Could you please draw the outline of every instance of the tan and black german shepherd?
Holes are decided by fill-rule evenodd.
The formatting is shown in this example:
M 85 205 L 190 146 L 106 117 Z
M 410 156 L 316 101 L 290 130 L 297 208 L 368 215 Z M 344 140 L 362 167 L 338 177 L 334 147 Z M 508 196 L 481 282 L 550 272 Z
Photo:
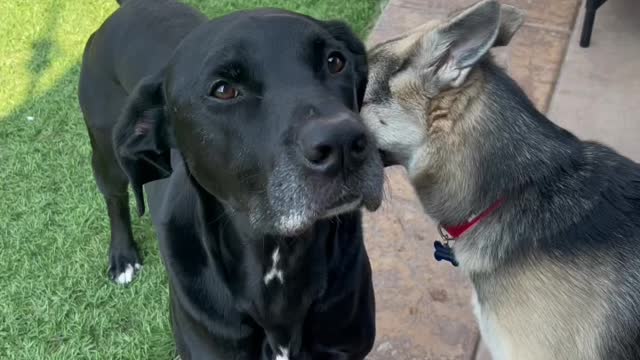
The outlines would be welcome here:
M 489 51 L 492 47 L 506 45 L 523 22 L 523 14 L 515 8 L 492 1 L 482 1 L 443 20 L 429 23 L 403 36 L 370 48 L 370 79 L 362 112 L 368 125 L 374 131 L 385 161 L 405 166 L 427 213 L 445 229 L 455 229 L 453 252 L 462 269 L 472 280 L 475 290 L 473 302 L 483 336 L 495 360 L 612 359 L 640 359 L 640 165 L 595 142 L 582 141 L 538 112 L 517 84 L 493 61 Z

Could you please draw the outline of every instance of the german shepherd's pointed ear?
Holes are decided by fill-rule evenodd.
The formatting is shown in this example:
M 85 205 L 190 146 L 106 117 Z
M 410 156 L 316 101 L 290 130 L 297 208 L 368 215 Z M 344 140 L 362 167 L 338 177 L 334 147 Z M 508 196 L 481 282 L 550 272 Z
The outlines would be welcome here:
M 335 20 L 321 22 L 324 28 L 336 39 L 342 42 L 345 46 L 354 56 L 355 61 L 354 65 L 354 69 L 356 76 L 355 82 L 357 106 L 355 110 L 359 111 L 362 105 L 367 84 L 368 78 L 368 68 L 366 48 L 362 41 L 358 38 L 349 25 L 341 21 Z
M 502 4 L 500 14 L 500 26 L 498 34 L 493 45 L 494 47 L 507 46 L 510 42 L 512 38 L 522 25 L 524 23 L 525 13 L 524 11 L 513 6 Z
M 165 99 L 161 77 L 157 75 L 142 79 L 130 95 L 117 122 L 113 132 L 113 139 L 114 147 L 119 163 L 129 179 L 136 199 L 138 212 L 141 217 L 145 211 L 143 191 L 143 184 L 156 180 L 167 177 L 171 174 L 170 150 L 173 144 L 165 111 Z
M 456 87 L 462 85 L 470 71 L 487 53 L 492 47 L 506 45 L 521 25 L 523 20 L 523 15 L 517 8 L 505 5 L 501 6 L 496 0 L 483 0 L 463 10 L 455 12 L 442 24 L 433 30 L 425 34 L 422 40 L 422 50 L 425 54 L 427 74 L 431 77 L 430 81 L 436 83 L 442 87 Z

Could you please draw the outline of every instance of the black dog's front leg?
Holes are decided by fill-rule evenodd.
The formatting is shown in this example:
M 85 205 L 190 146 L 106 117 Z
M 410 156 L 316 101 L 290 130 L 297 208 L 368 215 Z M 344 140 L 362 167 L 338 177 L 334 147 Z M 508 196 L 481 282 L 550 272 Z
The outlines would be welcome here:
M 111 231 L 111 240 L 109 252 L 109 274 L 111 279 L 117 283 L 123 285 L 131 282 L 136 272 L 140 270 L 141 264 L 133 237 L 132 233 L 129 207 L 128 200 L 128 195 L 126 194 L 118 196 L 105 196 Z
M 112 280 L 121 285 L 131 283 L 135 274 L 141 267 L 141 262 L 135 244 L 132 233 L 128 192 L 127 191 L 128 181 L 126 176 L 119 166 L 114 156 L 111 147 L 109 134 L 100 132 L 94 129 L 90 129 L 90 137 L 93 150 L 92 159 L 92 166 L 97 185 L 104 197 L 110 224 L 111 240 L 109 250 L 109 275 Z

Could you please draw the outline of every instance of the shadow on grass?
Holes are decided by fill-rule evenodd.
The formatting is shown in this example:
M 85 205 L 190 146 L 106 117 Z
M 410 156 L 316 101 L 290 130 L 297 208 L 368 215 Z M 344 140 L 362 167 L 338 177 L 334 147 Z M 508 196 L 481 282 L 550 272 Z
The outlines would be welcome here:
M 54 30 L 56 29 L 59 17 L 61 7 L 54 4 L 52 4 L 47 11 L 47 16 L 44 22 L 44 25 L 41 31 L 45 35 L 39 38 L 31 44 L 32 50 L 32 55 L 27 67 L 30 73 L 29 89 L 29 93 L 28 97 L 32 97 L 36 84 L 39 79 L 52 64 L 52 54 L 54 53 L 56 44 L 53 38 Z
M 3 165 L 2 176 L 4 190 L 0 190 L 0 194 L 7 192 L 27 194 L 31 196 L 43 195 L 50 190 L 49 195 L 65 196 L 57 188 L 59 179 L 75 176 L 70 185 L 86 185 L 87 179 L 91 186 L 92 198 L 96 196 L 100 197 L 100 207 L 95 215 L 107 219 L 107 213 L 99 191 L 94 181 L 90 164 L 90 142 L 78 103 L 77 88 L 81 64 L 76 63 L 45 92 L 36 96 L 27 96 L 24 102 L 12 110 L 7 116 L 0 118 L 0 158 Z M 34 55 L 44 60 L 54 44 L 48 40 L 43 40 L 38 47 L 42 52 Z M 21 219 L 20 212 L 25 215 L 35 209 L 17 207 L 14 214 L 8 213 L 13 221 Z M 37 77 L 46 70 L 45 62 L 38 60 L 38 70 L 33 72 L 32 84 L 37 83 Z M 136 231 L 136 240 L 153 241 L 149 237 L 148 231 Z M 135 227 L 149 222 L 132 213 L 132 219 Z M 105 250 L 108 245 L 109 229 L 106 227 L 101 230 L 105 239 Z M 54 202 L 50 202 L 50 206 L 59 206 Z M 58 201 L 66 200 L 58 197 Z M 54 208 L 47 209 L 55 212 Z
M 110 238 L 106 207 L 93 178 L 90 163 L 90 142 L 78 104 L 77 91 L 80 63 L 76 62 L 42 93 L 34 91 L 41 77 L 47 73 L 55 59 L 56 43 L 52 35 L 55 31 L 57 13 L 52 9 L 41 38 L 32 43 L 33 53 L 28 65 L 30 77 L 24 80 L 31 86 L 24 101 L 0 119 L 0 235 L 3 250 L 0 254 L 0 334 L 0 358 L 28 359 L 69 358 L 89 358 L 97 352 L 109 358 L 167 358 L 173 347 L 168 326 L 167 286 L 154 235 L 147 217 L 141 219 L 133 215 L 134 234 L 147 265 L 141 276 L 141 281 L 126 289 L 115 286 L 107 280 L 107 253 Z
M 36 96 L 35 90 L 40 80 L 50 68 L 57 52 L 57 45 L 54 37 L 58 24 L 62 7 L 53 1 L 43 22 L 43 28 L 39 31 L 42 35 L 31 44 L 32 53 L 27 65 L 29 72 L 28 91 L 23 102 L 10 111 L 8 115 L 0 118 L 0 142 L 3 146 L 0 150 L 0 160 L 12 159 L 16 166 L 5 170 L 0 177 L 7 184 L 29 185 L 29 181 L 33 179 L 29 174 L 35 172 L 48 174 L 48 180 L 55 181 L 55 176 L 64 176 L 60 168 L 54 166 L 60 161 L 45 161 L 53 157 L 64 160 L 67 156 L 70 165 L 77 166 L 86 174 L 91 174 L 89 140 L 79 106 L 77 95 L 77 89 L 80 71 L 80 61 L 75 63 L 49 88 L 43 93 Z M 35 182 L 28 192 L 46 191 Z M 98 215 L 107 218 L 106 209 L 103 205 Z M 61 147 L 77 150 L 57 152 L 52 150 Z M 134 227 L 141 222 L 133 215 Z M 21 186 L 16 186 L 10 191 L 17 192 Z M 105 228 L 105 238 L 109 238 L 108 228 Z M 99 195 L 97 187 L 93 183 L 95 193 Z M 33 162 L 39 157 L 41 161 Z

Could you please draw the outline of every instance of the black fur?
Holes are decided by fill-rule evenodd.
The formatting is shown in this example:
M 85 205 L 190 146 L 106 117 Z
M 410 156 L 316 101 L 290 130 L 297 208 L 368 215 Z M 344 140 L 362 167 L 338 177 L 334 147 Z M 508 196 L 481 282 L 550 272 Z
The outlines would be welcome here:
M 83 58 L 79 97 L 92 145 L 95 179 L 106 200 L 111 227 L 110 274 L 117 281 L 130 281 L 127 271 L 140 262 L 131 231 L 127 187 L 131 183 L 141 215 L 145 210 L 145 195 L 169 278 L 172 327 L 181 359 L 270 359 L 287 352 L 290 359 L 363 359 L 372 347 L 375 335 L 375 309 L 370 265 L 363 243 L 360 212 L 354 210 L 362 204 L 374 210 L 381 201 L 383 170 L 372 140 L 358 115 L 367 80 L 366 50 L 347 25 L 337 21 L 324 22 L 282 10 L 268 9 L 240 12 L 210 21 L 194 9 L 170 0 L 128 0 L 89 38 Z M 240 90 L 241 96 L 231 100 L 214 99 L 211 94 L 221 78 Z M 302 149 L 308 141 L 319 141 L 333 152 L 312 161 Z M 337 73 L 327 72 L 326 57 L 336 52 L 344 56 L 345 69 Z M 282 279 L 265 280 L 269 270 L 276 267 L 275 254 Z M 348 208 L 339 206 L 355 198 L 360 202 Z M 351 146 L 358 139 L 358 150 Z

